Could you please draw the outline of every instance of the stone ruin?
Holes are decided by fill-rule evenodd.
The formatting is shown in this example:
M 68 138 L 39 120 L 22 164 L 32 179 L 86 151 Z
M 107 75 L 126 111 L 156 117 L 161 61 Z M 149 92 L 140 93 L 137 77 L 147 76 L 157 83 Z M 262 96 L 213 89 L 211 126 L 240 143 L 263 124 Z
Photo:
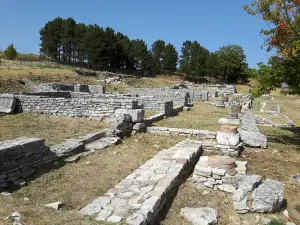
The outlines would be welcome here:
M 170 136 L 182 136 L 186 139 L 171 148 L 163 150 L 115 186 L 83 208 L 79 212 L 90 216 L 99 221 L 113 222 L 117 223 L 123 221 L 130 225 L 152 224 L 159 222 L 160 214 L 165 206 L 169 204 L 180 185 L 187 180 L 197 187 L 208 188 L 218 191 L 223 191 L 231 194 L 236 213 L 260 212 L 258 213 L 276 212 L 282 207 L 283 201 L 284 187 L 282 183 L 267 179 L 264 183 L 260 175 L 247 175 L 247 161 L 238 161 L 233 158 L 239 156 L 244 146 L 267 148 L 267 139 L 259 130 L 251 110 L 252 100 L 250 96 L 236 94 L 235 86 L 215 85 L 192 85 L 188 82 L 171 88 L 156 89 L 146 88 L 129 88 L 126 94 L 105 93 L 105 89 L 101 86 L 79 85 L 43 84 L 32 87 L 37 92 L 8 94 L 0 95 L 0 108 L 2 113 L 18 113 L 25 112 L 105 121 L 111 124 L 110 129 L 85 136 L 66 140 L 60 144 L 48 147 L 43 139 L 27 138 L 23 137 L 15 140 L 0 142 L 0 188 L 6 188 L 11 182 L 15 185 L 22 186 L 28 177 L 34 175 L 35 171 L 42 167 L 60 160 L 69 163 L 78 160 L 78 154 L 102 149 L 120 143 L 122 137 L 134 135 L 138 132 L 146 132 Z M 193 102 L 201 102 L 223 95 L 223 100 L 215 103 L 216 107 L 231 107 L 231 113 L 225 118 L 220 118 L 220 129 L 216 131 L 161 127 L 153 126 L 152 123 L 171 115 L 173 116 L 187 107 L 191 107 Z M 216 210 L 208 208 L 182 208 L 181 215 L 194 224 L 217 224 L 218 214 Z M 144 118 L 145 109 L 156 110 L 157 114 L 148 118 Z M 205 87 L 205 90 L 192 90 L 191 87 Z M 234 125 L 242 125 L 239 129 Z

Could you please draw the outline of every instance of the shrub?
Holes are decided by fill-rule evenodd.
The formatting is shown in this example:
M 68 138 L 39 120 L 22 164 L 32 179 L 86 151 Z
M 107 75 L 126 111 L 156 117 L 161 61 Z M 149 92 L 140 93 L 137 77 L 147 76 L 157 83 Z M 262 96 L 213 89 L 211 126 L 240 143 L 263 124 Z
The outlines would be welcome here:
M 5 48 L 4 55 L 4 56 L 10 60 L 14 60 L 17 56 L 17 52 L 13 45 L 14 44 L 12 44 L 8 46 L 6 50 Z

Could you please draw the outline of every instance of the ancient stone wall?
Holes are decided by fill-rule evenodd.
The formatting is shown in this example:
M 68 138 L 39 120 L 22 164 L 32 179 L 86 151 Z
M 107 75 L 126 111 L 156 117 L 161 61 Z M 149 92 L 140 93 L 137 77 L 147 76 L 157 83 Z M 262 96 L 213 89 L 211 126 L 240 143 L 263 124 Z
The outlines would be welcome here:
M 186 129 L 180 128 L 172 128 L 162 127 L 158 127 L 152 126 L 154 127 L 147 127 L 147 132 L 152 133 L 160 134 L 170 136 L 175 136 L 192 137 L 196 137 L 206 139 L 215 139 L 217 134 L 217 132 L 205 130 Z
M 191 172 L 198 160 L 202 152 L 201 146 L 201 142 L 196 143 L 190 140 L 185 140 L 170 148 L 160 151 L 155 157 L 151 159 L 128 176 L 113 188 L 109 189 L 105 195 L 99 197 L 81 210 L 81 213 L 92 216 L 95 216 L 97 221 L 102 221 L 120 223 L 123 219 L 128 225 L 141 224 L 154 224 L 159 223 L 159 214 L 164 210 L 168 203 L 172 201 L 177 190 Z
M 36 138 L 19 138 L 19 139 L 7 141 L 0 142 L 0 188 L 6 187 L 9 182 L 15 182 L 17 183 L 19 179 L 23 179 L 31 176 L 34 172 L 34 170 L 44 164 L 44 160 L 49 156 L 50 152 L 49 148 L 45 144 L 45 140 Z
M 116 109 L 121 108 L 134 109 L 138 108 L 137 102 L 130 99 L 110 99 L 84 98 L 56 98 L 44 96 L 39 96 L 19 94 L 15 96 L 17 100 L 16 112 L 25 112 L 45 114 L 60 116 L 79 117 L 83 117 L 95 120 L 102 120 L 105 118 L 113 116 Z
M 77 84 L 71 84 L 51 83 L 41 83 L 39 84 L 27 83 L 27 86 L 34 92 L 57 92 L 55 91 L 64 92 L 80 92 L 91 93 L 100 94 L 105 93 L 105 89 L 103 86 L 99 85 L 95 85 Z
M 157 99 L 161 101 L 174 101 L 174 105 L 188 105 L 188 101 L 190 98 L 189 91 L 187 90 L 183 90 L 164 88 L 130 88 L 128 89 L 127 90 L 127 94 L 128 93 L 140 96 L 152 96 Z
M 73 92 L 72 91 L 71 96 L 75 98 L 86 98 L 105 99 L 109 99 L 126 100 L 130 100 L 137 101 L 138 103 L 138 107 L 142 109 L 153 110 L 157 111 L 158 112 L 162 112 L 166 114 L 169 114 L 173 112 L 173 101 L 162 101 L 158 98 L 153 96 L 140 96 L 129 94 L 90 94 L 79 92 Z

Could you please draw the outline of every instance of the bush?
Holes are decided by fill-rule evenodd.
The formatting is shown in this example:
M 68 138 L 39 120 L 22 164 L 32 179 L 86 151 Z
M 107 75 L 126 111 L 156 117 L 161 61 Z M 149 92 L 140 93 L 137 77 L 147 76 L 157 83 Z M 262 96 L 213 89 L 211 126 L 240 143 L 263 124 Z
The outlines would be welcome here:
M 5 57 L 9 59 L 10 60 L 14 60 L 17 56 L 17 52 L 12 43 L 11 46 L 10 44 L 4 52 L 3 52 Z
M 282 225 L 280 222 L 272 220 L 270 224 L 268 225 Z

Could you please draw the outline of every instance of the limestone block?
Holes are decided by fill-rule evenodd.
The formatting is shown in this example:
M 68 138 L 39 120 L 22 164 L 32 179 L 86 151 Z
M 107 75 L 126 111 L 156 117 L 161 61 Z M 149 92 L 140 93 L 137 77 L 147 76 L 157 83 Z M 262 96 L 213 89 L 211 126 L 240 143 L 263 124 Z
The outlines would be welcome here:
M 283 203 L 284 197 L 284 184 L 280 182 L 273 180 L 268 179 L 256 189 L 254 191 L 252 195 L 253 202 L 252 205 L 252 210 L 255 212 L 265 213 L 268 212 L 275 212 L 279 210 Z
M 232 119 L 224 118 L 220 118 L 219 121 L 220 124 L 227 124 L 240 125 L 240 120 L 238 119 Z
M 144 119 L 145 110 L 143 109 L 118 109 L 115 111 L 115 115 L 117 116 L 120 115 L 129 114 L 131 116 L 132 120 L 132 122 L 137 123 L 141 123 Z
M 14 112 L 16 105 L 16 99 L 14 94 L 0 94 L 0 113 L 4 113 L 9 114 Z
M 218 144 L 231 146 L 235 146 L 239 144 L 240 140 L 240 136 L 239 133 L 234 134 L 234 133 L 217 132 L 217 140 Z

